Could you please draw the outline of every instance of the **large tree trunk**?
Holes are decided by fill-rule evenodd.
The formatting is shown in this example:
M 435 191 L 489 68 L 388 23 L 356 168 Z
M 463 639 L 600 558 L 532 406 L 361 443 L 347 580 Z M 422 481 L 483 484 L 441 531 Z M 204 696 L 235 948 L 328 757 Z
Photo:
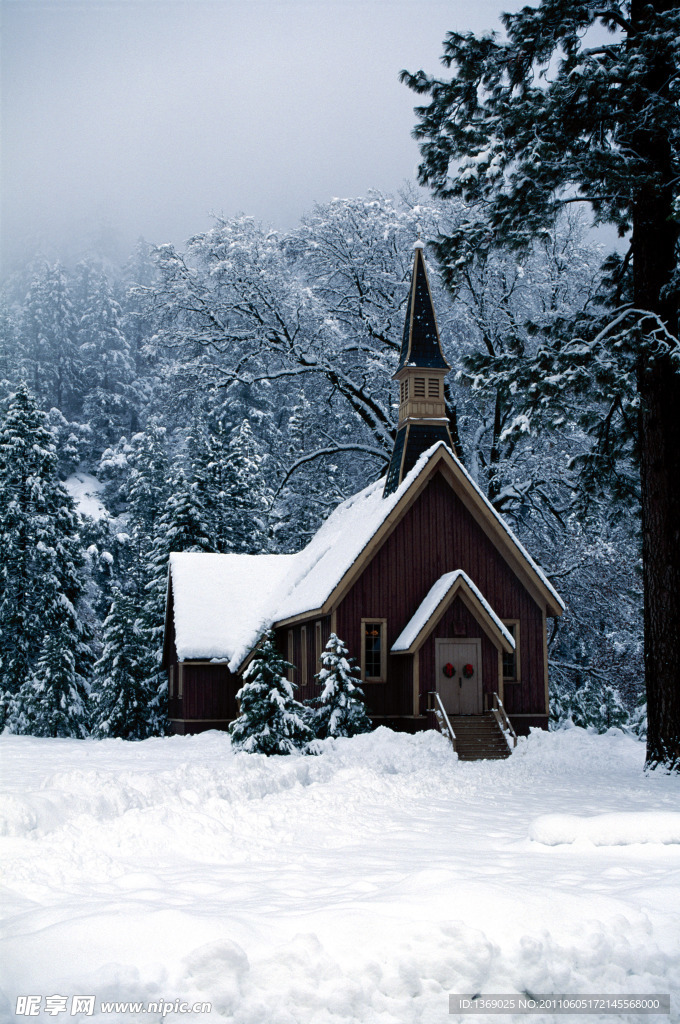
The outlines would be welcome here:
M 645 666 L 648 712 L 647 767 L 663 766 L 680 772 L 680 369 L 668 355 L 656 355 L 644 343 L 658 323 L 651 318 L 642 324 L 642 347 L 638 365 L 638 385 L 640 400 L 640 447 L 644 590 Z M 672 215 L 673 156 L 667 134 L 660 125 L 643 121 L 643 126 L 633 134 L 634 152 L 643 154 L 652 174 L 637 194 L 633 215 L 634 301 L 637 308 L 655 313 L 677 337 L 678 330 L 677 297 L 671 294 L 669 286 L 675 267 L 680 226 Z M 672 56 L 658 52 L 649 60 L 646 85 L 652 94 L 663 95 L 672 74 Z M 645 8 L 650 0 L 640 0 L 631 7 L 638 31 L 645 32 Z M 652 5 L 660 12 L 675 6 L 670 0 L 658 0 Z
M 642 370 L 640 380 L 640 459 L 641 463 L 644 594 L 645 661 L 648 714 L 647 767 L 663 765 L 680 772 L 680 376 L 667 357 Z

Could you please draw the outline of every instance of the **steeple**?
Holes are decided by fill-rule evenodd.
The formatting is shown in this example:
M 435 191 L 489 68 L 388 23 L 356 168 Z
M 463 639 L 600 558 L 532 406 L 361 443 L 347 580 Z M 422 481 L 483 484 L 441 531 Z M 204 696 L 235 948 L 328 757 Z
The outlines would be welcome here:
M 399 382 L 400 394 L 398 429 L 383 496 L 391 494 L 413 467 L 420 455 L 438 441 L 443 441 L 453 450 L 446 412 L 444 393 L 444 379 L 451 369 L 442 352 L 423 252 L 424 245 L 419 239 L 415 244 L 414 261 L 399 363 L 393 378 Z

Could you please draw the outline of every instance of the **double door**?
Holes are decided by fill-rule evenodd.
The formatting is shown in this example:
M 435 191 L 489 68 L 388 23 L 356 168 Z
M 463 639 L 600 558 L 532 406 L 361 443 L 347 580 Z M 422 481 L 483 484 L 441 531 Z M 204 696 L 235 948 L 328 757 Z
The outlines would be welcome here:
M 436 639 L 436 688 L 448 715 L 474 715 L 483 713 L 482 679 L 481 670 L 481 639 Z

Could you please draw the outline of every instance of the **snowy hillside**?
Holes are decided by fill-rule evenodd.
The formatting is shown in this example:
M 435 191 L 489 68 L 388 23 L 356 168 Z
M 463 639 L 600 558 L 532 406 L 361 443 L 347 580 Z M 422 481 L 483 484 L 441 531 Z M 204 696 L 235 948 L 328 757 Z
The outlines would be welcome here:
M 211 1001 L 211 1014 L 166 1015 L 166 1020 L 233 1020 L 242 1024 L 447 1022 L 448 992 L 672 992 L 677 1013 L 680 988 L 680 778 L 643 775 L 644 746 L 616 732 L 600 737 L 577 730 L 532 736 L 505 762 L 458 763 L 440 735 L 404 736 L 381 730 L 352 740 L 327 741 L 320 757 L 266 757 L 232 753 L 227 736 L 215 733 L 131 743 L 3 736 L 4 790 L 0 816 L 0 849 L 4 865 L 1 1020 L 13 1020 L 17 994 L 95 994 L 98 1000 Z M 160 1014 L 98 1013 L 92 1017 L 64 1014 L 44 1020 L 160 1020 Z

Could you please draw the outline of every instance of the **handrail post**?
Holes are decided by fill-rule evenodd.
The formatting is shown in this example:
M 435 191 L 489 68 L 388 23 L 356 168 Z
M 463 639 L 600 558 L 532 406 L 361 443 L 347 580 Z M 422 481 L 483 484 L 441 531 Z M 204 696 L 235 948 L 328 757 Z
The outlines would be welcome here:
M 497 693 L 493 693 L 493 714 L 506 739 L 508 746 L 511 750 L 515 748 L 517 744 L 517 735 L 501 700 Z
M 441 720 L 443 717 L 450 740 L 451 740 L 454 752 L 456 752 L 456 736 L 440 697 L 439 693 L 436 691 L 429 691 L 427 695 L 434 697 L 436 702 L 440 707 L 431 709 L 440 723 L 441 727 Z

